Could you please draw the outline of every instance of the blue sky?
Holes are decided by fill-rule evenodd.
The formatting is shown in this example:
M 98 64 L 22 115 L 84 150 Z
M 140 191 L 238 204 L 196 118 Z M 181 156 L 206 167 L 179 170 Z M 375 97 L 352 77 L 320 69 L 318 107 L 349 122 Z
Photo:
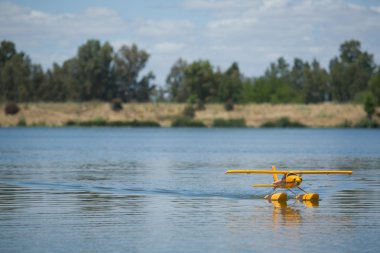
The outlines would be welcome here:
M 152 70 L 157 76 L 156 82 L 161 85 L 165 83 L 165 78 L 174 62 L 181 57 L 189 62 L 200 59 L 207 59 L 215 66 L 225 69 L 234 61 L 238 62 L 243 73 L 248 77 L 261 75 L 270 63 L 283 55 L 289 63 L 296 57 L 309 61 L 316 57 L 326 68 L 330 59 L 338 54 L 339 45 L 345 40 L 356 39 L 361 40 L 363 49 L 375 55 L 377 63 L 380 56 L 380 0 L 368 0 L 364 1 L 354 0 L 187 0 L 75 0 L 56 1 L 40 0 L 0 0 L 0 40 L 10 40 L 16 43 L 18 49 L 27 53 L 35 63 L 40 63 L 47 69 L 55 62 L 61 63 L 76 54 L 77 48 L 89 39 L 98 39 L 103 42 L 108 41 L 117 49 L 122 45 L 134 43 L 151 54 L 147 70 Z

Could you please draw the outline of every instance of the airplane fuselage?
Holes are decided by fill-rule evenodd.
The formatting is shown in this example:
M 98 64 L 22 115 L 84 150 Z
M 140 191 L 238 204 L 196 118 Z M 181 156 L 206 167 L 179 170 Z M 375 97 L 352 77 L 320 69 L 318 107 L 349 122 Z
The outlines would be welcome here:
M 297 187 L 301 185 L 302 181 L 302 180 L 301 176 L 295 174 L 289 173 L 290 174 L 285 174 L 283 178 L 274 182 L 273 185 L 276 188 L 285 188 L 285 189 Z

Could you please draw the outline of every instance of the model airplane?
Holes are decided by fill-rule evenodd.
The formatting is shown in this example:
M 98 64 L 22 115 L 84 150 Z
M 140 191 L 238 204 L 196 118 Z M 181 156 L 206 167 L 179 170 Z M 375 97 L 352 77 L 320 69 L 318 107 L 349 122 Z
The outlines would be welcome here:
M 272 192 L 265 196 L 265 198 L 272 201 L 276 201 L 283 202 L 287 200 L 287 195 L 285 192 L 275 193 L 279 189 L 285 189 L 290 191 L 296 195 L 296 199 L 303 201 L 310 201 L 314 202 L 319 200 L 319 195 L 316 193 L 311 193 L 307 192 L 300 187 L 302 180 L 301 174 L 352 174 L 352 171 L 328 170 L 294 170 L 280 171 L 276 170 L 275 166 L 272 166 L 272 170 L 228 170 L 224 173 L 241 173 L 268 174 L 272 174 L 274 182 L 271 184 L 256 184 L 252 187 L 269 187 L 273 188 Z M 297 188 L 303 192 L 303 194 L 297 196 L 290 188 Z M 277 174 L 283 174 L 282 178 L 278 180 Z

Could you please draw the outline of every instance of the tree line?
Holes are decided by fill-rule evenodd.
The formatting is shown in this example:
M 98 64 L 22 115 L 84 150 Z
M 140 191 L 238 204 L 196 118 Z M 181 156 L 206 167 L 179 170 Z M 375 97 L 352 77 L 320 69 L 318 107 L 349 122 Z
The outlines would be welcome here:
M 17 51 L 14 43 L 9 41 L 2 41 L 0 49 L 0 101 L 24 102 L 41 101 L 82 101 L 97 100 L 108 101 L 114 98 L 119 98 L 126 102 L 131 101 L 144 102 L 149 101 L 151 94 L 155 87 L 152 83 L 154 76 L 152 72 L 142 75 L 141 72 L 144 68 L 149 58 L 149 54 L 146 51 L 138 49 L 137 45 L 127 46 L 123 46 L 115 52 L 111 45 L 107 42 L 103 44 L 97 40 L 89 40 L 84 45 L 80 46 L 76 56 L 65 61 L 61 65 L 54 63 L 52 67 L 44 72 L 41 65 L 32 63 L 30 59 L 25 53 Z
M 165 86 L 158 86 L 154 84 L 155 75 L 151 72 L 146 73 L 145 68 L 150 56 L 145 50 L 139 49 L 137 45 L 124 45 L 119 49 L 115 51 L 108 42 L 102 43 L 97 40 L 88 40 L 85 44 L 79 47 L 76 55 L 60 64 L 54 63 L 52 67 L 45 71 L 39 64 L 32 63 L 31 58 L 24 53 L 17 51 L 14 43 L 10 41 L 2 41 L 0 48 L 0 101 L 24 102 L 45 101 L 87 101 L 92 100 L 109 101 L 115 98 L 120 99 L 124 102 L 138 102 L 159 101 L 201 103 L 318 103 L 328 101 L 342 102 L 363 101 L 370 98 L 380 105 L 380 68 L 375 64 L 373 55 L 361 49 L 361 43 L 356 40 L 345 41 L 340 45 L 339 55 L 330 60 L 328 69 L 323 68 L 315 58 L 311 63 L 295 57 L 291 64 L 282 57 L 270 64 L 263 75 L 258 77 L 246 77 L 241 73 L 238 63 L 234 62 L 224 71 L 214 66 L 207 60 L 198 60 L 190 63 L 180 58 L 172 66 L 167 76 Z

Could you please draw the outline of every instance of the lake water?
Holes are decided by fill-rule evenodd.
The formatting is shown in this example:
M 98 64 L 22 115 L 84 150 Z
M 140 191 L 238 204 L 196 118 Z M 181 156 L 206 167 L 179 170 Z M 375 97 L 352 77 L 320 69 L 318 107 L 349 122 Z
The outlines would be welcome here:
M 227 252 L 378 252 L 380 241 L 380 130 L 310 129 L 154 129 L 104 128 L 10 128 L 0 130 L 0 253 L 33 252 L 37 253 L 48 252 Z M 319 192 L 321 199 L 316 207 L 289 199 L 286 206 L 277 206 L 262 199 L 271 189 L 250 187 L 254 183 L 271 183 L 272 175 L 227 175 L 223 172 L 228 169 L 270 169 L 272 164 L 281 168 L 338 169 L 352 169 L 353 175 L 304 175 L 303 188 L 312 192 Z

